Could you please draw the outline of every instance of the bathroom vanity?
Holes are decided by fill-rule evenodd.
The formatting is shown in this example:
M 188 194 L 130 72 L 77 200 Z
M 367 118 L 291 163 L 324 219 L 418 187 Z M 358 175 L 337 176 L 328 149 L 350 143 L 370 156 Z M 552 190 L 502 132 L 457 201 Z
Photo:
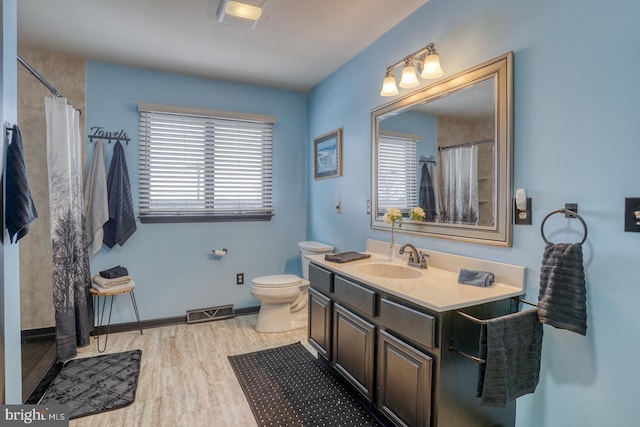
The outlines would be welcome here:
M 426 271 L 407 266 L 404 260 L 390 261 L 375 253 L 368 259 L 341 264 L 325 261 L 322 255 L 310 256 L 309 324 L 308 333 L 309 342 L 327 362 L 377 410 L 397 426 L 413 426 L 467 427 L 476 426 L 513 426 L 515 422 L 515 401 L 504 408 L 481 407 L 476 392 L 479 364 L 468 355 L 478 355 L 480 325 L 462 316 L 458 312 L 467 313 L 479 319 L 487 319 L 518 311 L 518 302 L 514 297 L 524 294 L 524 268 L 429 251 L 431 264 Z M 494 272 L 497 281 L 488 288 L 457 284 L 458 268 L 469 268 Z

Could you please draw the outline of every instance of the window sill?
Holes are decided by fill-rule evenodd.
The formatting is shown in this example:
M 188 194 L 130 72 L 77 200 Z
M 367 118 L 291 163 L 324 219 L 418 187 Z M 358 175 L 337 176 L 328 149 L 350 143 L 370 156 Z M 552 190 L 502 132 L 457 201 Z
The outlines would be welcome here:
M 240 215 L 149 215 L 139 216 L 140 222 L 144 224 L 147 223 L 189 223 L 212 222 L 235 222 L 258 221 L 270 221 L 274 214 L 242 214 Z

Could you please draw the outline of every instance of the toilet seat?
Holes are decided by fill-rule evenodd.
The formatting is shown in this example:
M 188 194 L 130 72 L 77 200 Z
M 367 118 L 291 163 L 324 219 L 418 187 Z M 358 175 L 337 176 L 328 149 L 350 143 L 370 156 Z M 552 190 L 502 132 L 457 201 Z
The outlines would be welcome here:
M 295 275 L 291 274 L 281 274 L 279 275 L 275 275 L 263 276 L 253 279 L 253 286 L 260 288 L 282 288 L 295 287 L 299 286 L 303 283 L 303 279 Z

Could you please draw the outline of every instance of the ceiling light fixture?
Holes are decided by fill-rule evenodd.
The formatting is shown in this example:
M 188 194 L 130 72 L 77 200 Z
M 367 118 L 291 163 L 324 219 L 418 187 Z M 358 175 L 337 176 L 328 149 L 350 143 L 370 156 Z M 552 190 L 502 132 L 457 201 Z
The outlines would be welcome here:
M 421 77 L 425 79 L 432 79 L 440 77 L 444 74 L 440 64 L 438 55 L 434 43 L 429 43 L 427 46 L 407 56 L 400 61 L 388 67 L 383 82 L 383 87 L 380 93 L 381 96 L 393 96 L 399 94 L 396 84 L 396 80 L 393 74 L 394 69 L 404 64 L 402 71 L 402 77 L 399 86 L 403 88 L 410 88 L 418 86 L 419 82 L 416 72 L 416 67 L 413 65 L 415 60 L 421 73 Z M 424 57 L 419 57 L 424 54 Z
M 220 0 L 220 2 L 217 14 L 219 23 L 229 24 L 245 28 L 254 29 L 262 13 L 266 0 Z

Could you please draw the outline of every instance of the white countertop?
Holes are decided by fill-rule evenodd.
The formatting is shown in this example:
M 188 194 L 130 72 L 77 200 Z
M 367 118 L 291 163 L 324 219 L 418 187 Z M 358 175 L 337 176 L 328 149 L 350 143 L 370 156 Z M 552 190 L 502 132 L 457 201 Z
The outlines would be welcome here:
M 388 258 L 373 252 L 365 252 L 371 254 L 371 258 L 344 263 L 327 262 L 324 255 L 310 255 L 306 257 L 316 264 L 331 270 L 343 276 L 356 280 L 372 287 L 404 299 L 437 312 L 443 312 L 521 295 L 525 294 L 524 283 L 524 267 L 513 266 L 485 261 L 482 271 L 494 272 L 496 280 L 491 286 L 485 287 L 457 284 L 458 271 L 452 271 L 441 268 L 430 266 L 426 269 L 414 268 L 422 273 L 422 277 L 411 279 L 404 279 L 384 278 L 376 275 L 366 274 L 358 270 L 358 266 L 369 263 L 391 263 Z M 499 281 L 503 275 L 496 271 L 502 269 L 510 269 L 515 271 L 516 278 L 520 275 L 522 279 L 521 283 L 506 283 Z M 477 270 L 478 260 L 460 257 L 461 261 L 458 265 L 462 268 L 469 268 L 464 265 L 464 260 L 473 260 Z M 401 259 L 395 259 L 394 264 L 406 266 L 406 261 Z M 450 257 L 457 256 L 446 254 Z

